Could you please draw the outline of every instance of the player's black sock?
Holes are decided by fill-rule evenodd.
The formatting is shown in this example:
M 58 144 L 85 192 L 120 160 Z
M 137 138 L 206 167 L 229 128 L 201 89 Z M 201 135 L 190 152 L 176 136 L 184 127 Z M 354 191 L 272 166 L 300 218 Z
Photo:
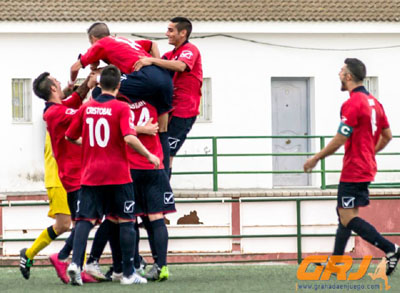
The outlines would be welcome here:
M 122 258 L 123 276 L 128 277 L 132 275 L 134 271 L 133 264 L 133 260 L 135 247 L 135 241 L 136 233 L 132 222 L 119 223 L 120 227 L 120 245 L 122 254 Z
M 160 141 L 162 146 L 164 158 L 163 160 L 164 168 L 167 174 L 170 166 L 169 162 L 170 158 L 170 147 L 168 139 L 168 135 L 167 132 L 160 132 L 159 135 Z
M 112 226 L 112 222 L 106 219 L 101 224 L 96 232 L 93 242 L 91 250 L 90 255 L 87 262 L 89 264 L 95 261 L 97 261 L 98 262 L 109 239 L 110 230 Z
M 157 260 L 157 254 L 154 243 L 154 233 L 148 217 L 142 217 L 142 220 L 145 228 L 148 235 L 148 239 L 152 255 L 153 259 L 156 264 Z
M 73 243 L 75 232 L 75 228 L 73 228 L 68 238 L 66 239 L 65 244 L 58 254 L 58 259 L 60 260 L 64 260 L 68 258 L 71 252 L 73 247 Z
M 140 236 L 139 227 L 137 222 L 135 222 L 134 225 L 135 230 L 136 234 L 135 248 L 134 255 L 134 266 L 137 270 L 140 266 L 140 263 L 141 259 L 139 253 L 139 246 Z
M 346 245 L 351 235 L 351 229 L 347 228 L 340 223 L 339 224 L 336 233 L 334 248 L 333 255 L 343 255 L 345 250 Z
M 121 273 L 122 271 L 122 255 L 120 243 L 120 229 L 119 225 L 111 222 L 112 224 L 112 228 L 110 229 L 109 240 L 111 250 L 112 254 L 113 266 L 113 271 L 117 273 Z
M 395 247 L 393 243 L 384 238 L 373 226 L 359 217 L 355 217 L 348 223 L 347 227 L 356 233 L 369 243 L 377 247 L 382 250 L 386 253 L 395 251 Z
M 158 258 L 157 259 L 157 265 L 158 265 L 160 269 L 161 267 L 166 265 L 166 261 L 168 244 L 168 232 L 167 228 L 165 224 L 164 218 L 163 218 L 151 222 L 152 229 L 154 234 L 154 243 Z
M 88 237 L 89 233 L 93 226 L 94 225 L 90 222 L 86 221 L 82 220 L 84 221 L 79 221 L 76 223 L 74 240 L 73 243 L 73 251 L 72 262 L 76 264 L 80 267 L 82 267 L 85 250 Z
M 170 180 L 171 179 L 172 171 L 172 167 L 170 167 L 168 172 L 168 176 Z

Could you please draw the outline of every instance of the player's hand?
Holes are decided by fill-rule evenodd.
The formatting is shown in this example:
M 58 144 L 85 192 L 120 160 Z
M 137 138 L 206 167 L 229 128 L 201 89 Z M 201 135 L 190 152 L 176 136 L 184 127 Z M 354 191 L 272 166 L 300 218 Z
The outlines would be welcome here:
M 97 62 L 95 62 L 91 64 L 90 65 L 90 70 L 92 70 L 93 71 L 97 69 L 100 63 L 98 60 Z
M 92 89 L 97 85 L 97 76 L 100 74 L 96 71 L 92 71 L 89 76 L 88 85 L 89 88 Z
M 152 135 L 153 136 L 157 134 L 159 128 L 158 123 L 159 122 L 153 123 L 152 124 L 153 118 L 151 117 L 148 121 L 143 127 L 143 133 L 148 135 Z
M 139 71 L 142 67 L 152 65 L 152 62 L 150 57 L 141 56 L 138 58 L 140 58 L 134 65 L 133 71 Z
M 155 167 L 155 169 L 159 169 L 160 165 L 160 161 L 158 157 L 152 154 L 150 154 L 148 158 L 149 162 L 153 164 Z
M 315 167 L 318 162 L 318 161 L 319 160 L 314 157 L 310 158 L 305 162 L 305 163 L 303 167 L 304 171 L 304 172 L 309 173 L 311 172 L 314 167 Z

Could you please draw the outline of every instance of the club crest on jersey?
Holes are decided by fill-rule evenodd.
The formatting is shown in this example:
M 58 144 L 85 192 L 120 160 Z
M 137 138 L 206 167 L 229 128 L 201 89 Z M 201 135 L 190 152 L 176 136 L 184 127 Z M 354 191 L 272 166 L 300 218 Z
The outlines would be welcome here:
M 354 208 L 355 197 L 342 197 L 342 207 L 345 208 Z
M 68 115 L 73 115 L 78 111 L 76 109 L 68 108 L 65 113 Z
M 176 149 L 178 145 L 178 144 L 180 141 L 181 140 L 176 138 L 170 137 L 169 136 L 168 141 L 169 141 L 170 149 Z
M 124 204 L 124 213 L 129 213 L 127 214 L 133 213 L 134 209 L 135 202 L 133 201 L 125 201 Z
M 174 204 L 174 194 L 171 192 L 165 192 L 164 195 L 164 204 Z
M 193 55 L 193 54 L 192 52 L 188 50 L 184 50 L 180 55 L 180 57 L 188 59 L 191 59 Z

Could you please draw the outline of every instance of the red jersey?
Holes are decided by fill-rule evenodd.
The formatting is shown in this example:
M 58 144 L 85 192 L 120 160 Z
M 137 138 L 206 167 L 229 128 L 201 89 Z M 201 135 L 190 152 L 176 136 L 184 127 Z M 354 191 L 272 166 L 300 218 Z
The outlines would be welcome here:
M 150 118 L 153 118 L 152 123 L 157 122 L 158 118 L 157 112 L 156 108 L 142 100 L 132 103 L 130 103 L 130 107 L 133 114 L 133 120 L 135 126 L 143 126 L 148 122 Z M 158 133 L 155 136 L 151 135 L 142 134 L 138 134 L 138 138 L 142 143 L 149 151 L 160 159 L 160 169 L 164 169 L 163 162 L 163 152 Z M 148 161 L 148 159 L 141 155 L 130 147 L 128 147 L 128 156 L 130 164 L 130 169 L 141 169 L 143 170 L 154 169 L 154 165 Z
M 340 181 L 345 182 L 373 182 L 377 169 L 375 158 L 375 148 L 381 133 L 382 129 L 389 128 L 389 124 L 382 105 L 362 86 L 353 90 L 350 94 L 350 98 L 342 105 L 341 112 L 341 119 L 344 124 L 354 129 L 345 144 L 345 153 L 343 161 L 343 166 Z
M 45 120 L 50 137 L 54 155 L 58 166 L 59 177 L 64 187 L 68 193 L 80 189 L 81 169 L 81 147 L 66 140 L 65 137 L 65 133 L 72 121 L 77 111 L 82 102 L 81 98 L 75 91 L 71 96 L 63 100 L 61 104 L 51 103 L 47 102 L 46 107 L 44 111 L 43 118 Z
M 139 60 L 141 56 L 152 57 L 148 52 L 151 50 L 152 42 L 148 40 L 142 40 L 133 42 L 123 37 L 117 37 L 107 36 L 95 42 L 88 50 L 85 54 L 80 56 L 80 61 L 83 67 L 98 61 L 102 60 L 108 64 L 112 64 L 119 68 L 122 73 L 128 74 L 132 72 L 134 64 Z
M 196 46 L 188 42 L 186 42 L 178 48 L 164 54 L 163 59 L 172 60 L 178 60 L 183 62 L 188 66 L 184 72 L 175 72 L 173 79 L 174 90 L 173 97 L 173 105 L 174 109 L 172 115 L 177 117 L 186 118 L 194 117 L 198 115 L 201 96 L 201 90 L 203 79 L 201 56 L 199 51 Z
M 66 136 L 71 139 L 75 140 L 82 136 L 82 171 L 81 184 L 90 186 L 113 185 L 126 184 L 132 182 L 124 137 L 127 135 L 136 135 L 132 121 L 131 112 L 129 107 L 126 103 L 116 100 L 115 97 L 108 95 L 101 95 L 95 99 L 88 102 L 81 107 L 67 131 Z

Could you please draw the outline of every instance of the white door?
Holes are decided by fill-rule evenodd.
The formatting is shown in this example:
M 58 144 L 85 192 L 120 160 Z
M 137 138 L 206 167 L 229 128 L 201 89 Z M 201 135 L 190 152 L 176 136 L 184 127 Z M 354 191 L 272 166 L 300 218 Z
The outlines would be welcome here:
M 287 136 L 308 135 L 309 131 L 309 80 L 306 78 L 272 78 L 272 135 L 283 135 Z M 274 153 L 300 153 L 309 152 L 309 141 L 306 139 L 285 138 L 283 139 L 272 139 L 272 149 Z M 307 156 L 273 156 L 273 171 L 301 171 Z M 273 174 L 273 186 L 308 186 L 310 183 L 310 175 L 304 173 L 294 174 Z

